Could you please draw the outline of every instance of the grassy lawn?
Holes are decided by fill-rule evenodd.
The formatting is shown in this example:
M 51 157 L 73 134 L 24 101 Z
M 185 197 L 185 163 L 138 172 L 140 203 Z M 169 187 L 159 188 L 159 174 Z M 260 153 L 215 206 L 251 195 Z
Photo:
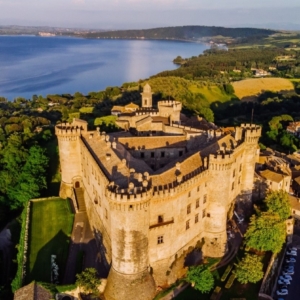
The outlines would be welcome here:
M 69 201 L 58 198 L 54 198 L 54 199 L 32 202 L 31 207 L 30 218 L 28 252 L 27 271 L 26 280 L 27 284 L 33 280 L 47 282 L 51 282 L 51 255 L 57 255 L 56 262 L 59 267 L 59 275 L 61 280 L 63 275 L 65 266 L 67 259 L 68 251 L 74 216 L 71 211 Z

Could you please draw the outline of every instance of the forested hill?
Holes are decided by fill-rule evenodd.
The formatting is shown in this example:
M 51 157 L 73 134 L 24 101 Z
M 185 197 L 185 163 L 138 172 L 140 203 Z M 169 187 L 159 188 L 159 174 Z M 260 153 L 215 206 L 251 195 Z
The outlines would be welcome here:
M 225 37 L 231 41 L 238 39 L 261 38 L 266 37 L 277 32 L 273 30 L 252 28 L 230 28 L 210 26 L 180 26 L 176 27 L 169 27 L 159 28 L 140 30 L 123 30 L 103 32 L 94 32 L 82 33 L 79 35 L 92 38 L 109 38 L 132 39 L 159 39 L 190 40 L 204 40 L 202 39 L 213 37 L 221 39 Z

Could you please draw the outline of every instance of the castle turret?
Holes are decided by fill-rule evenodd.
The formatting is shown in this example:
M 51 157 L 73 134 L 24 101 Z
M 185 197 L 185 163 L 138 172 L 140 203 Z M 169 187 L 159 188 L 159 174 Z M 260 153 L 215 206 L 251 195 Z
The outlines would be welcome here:
M 144 86 L 143 91 L 141 94 L 142 98 L 142 107 L 145 108 L 151 108 L 152 106 L 152 94 L 150 85 L 148 83 Z
M 261 127 L 253 124 L 242 124 L 241 126 L 244 132 L 244 150 L 242 166 L 241 192 L 245 195 L 249 195 L 250 199 L 251 197 L 253 188 L 254 176 L 255 164 L 257 161 L 259 154 L 258 141 L 261 135 Z
M 206 209 L 205 224 L 204 229 L 205 227 L 204 239 L 205 237 L 205 242 L 202 249 L 204 255 L 211 257 L 222 257 L 225 253 L 227 237 L 226 232 L 226 220 L 227 222 L 226 214 L 227 210 L 226 210 L 225 206 L 219 203 L 210 203 Z
M 80 150 L 79 139 L 82 131 L 87 131 L 87 122 L 79 119 L 74 119 L 72 124 L 67 123 L 63 123 L 56 125 L 55 130 L 56 135 L 58 139 L 59 152 L 61 173 L 61 178 L 60 197 L 65 198 L 72 196 L 72 189 L 75 183 L 73 179 L 81 176 L 81 164 L 79 163 L 80 159 Z
M 235 160 L 234 156 L 224 150 L 217 154 L 211 154 L 209 157 L 209 172 L 210 176 L 209 193 L 209 199 L 210 204 L 204 213 L 205 221 L 205 243 L 203 249 L 204 254 L 211 257 L 222 257 L 225 252 L 227 236 L 226 235 L 226 230 L 227 212 L 234 198 L 234 191 L 232 188 L 235 179 L 232 175 L 232 167 Z
M 148 187 L 148 182 L 144 179 L 142 187 L 135 188 L 131 182 L 128 189 L 122 189 L 116 192 L 115 188 L 111 188 L 107 190 L 107 198 L 109 199 L 111 212 L 111 230 L 112 264 L 108 278 L 108 283 L 104 293 L 106 300 L 124 300 L 131 299 L 142 300 L 153 299 L 156 289 L 154 280 L 152 276 L 149 272 L 148 245 L 150 202 L 152 195 L 152 189 Z

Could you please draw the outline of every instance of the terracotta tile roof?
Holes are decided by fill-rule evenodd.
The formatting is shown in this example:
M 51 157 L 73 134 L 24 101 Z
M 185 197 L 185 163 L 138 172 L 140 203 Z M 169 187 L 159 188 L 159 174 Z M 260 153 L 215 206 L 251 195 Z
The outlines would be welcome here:
M 162 172 L 165 169 L 159 170 L 158 170 L 156 175 L 151 176 L 153 186 L 165 185 L 173 182 L 176 181 L 178 171 L 176 168 L 176 162 L 172 162 L 172 165 L 169 164 L 165 167 L 168 169 Z M 186 157 L 180 161 L 180 175 L 183 177 L 187 176 L 198 169 L 202 166 L 202 159 L 199 152 L 198 152 L 194 154 L 186 158 Z M 158 173 L 161 172 L 163 173 Z
M 299 198 L 297 198 L 291 195 L 289 195 L 289 198 L 292 210 L 293 209 L 300 210 L 300 205 Z
M 125 109 L 138 109 L 139 107 L 139 106 L 131 102 L 132 103 L 130 103 L 126 105 L 125 104 Z
M 261 171 L 260 174 L 262 177 L 268 180 L 279 183 L 280 182 L 284 179 L 285 176 L 281 174 L 276 173 L 270 170 L 263 170 L 265 171 Z
M 122 137 L 118 139 L 118 142 L 122 144 L 128 149 L 151 149 L 166 148 L 181 147 L 185 147 L 187 144 L 186 137 L 184 136 L 150 136 L 152 137 L 147 136 L 147 137 Z

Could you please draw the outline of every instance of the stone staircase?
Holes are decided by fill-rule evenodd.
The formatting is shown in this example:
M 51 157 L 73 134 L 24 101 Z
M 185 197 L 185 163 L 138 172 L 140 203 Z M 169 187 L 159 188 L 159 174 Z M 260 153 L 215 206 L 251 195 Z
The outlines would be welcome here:
M 76 188 L 74 189 L 77 203 L 78 207 L 78 212 L 82 212 L 86 211 L 86 208 L 84 198 L 84 189 L 82 188 Z

